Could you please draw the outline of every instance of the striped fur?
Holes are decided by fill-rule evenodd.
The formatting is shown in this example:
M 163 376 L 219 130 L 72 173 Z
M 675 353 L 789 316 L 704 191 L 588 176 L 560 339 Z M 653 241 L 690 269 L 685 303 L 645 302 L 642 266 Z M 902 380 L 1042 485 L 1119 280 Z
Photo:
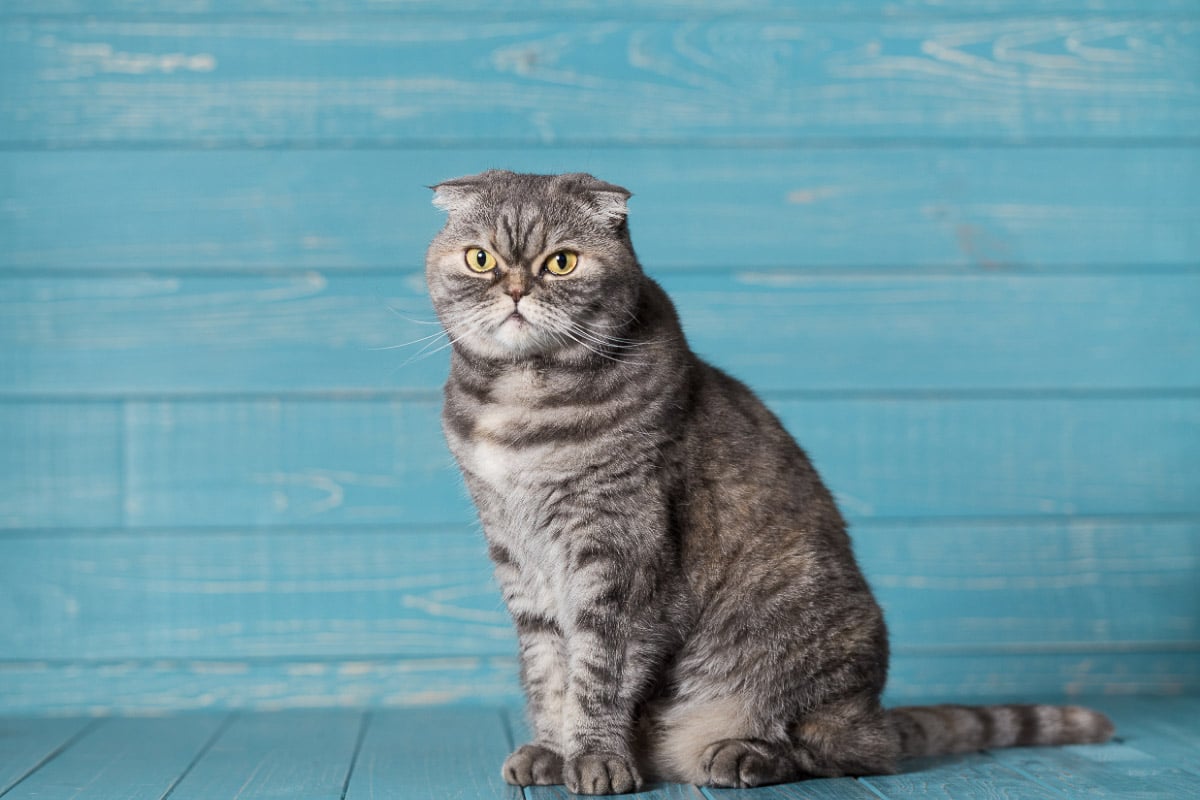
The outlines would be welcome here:
M 1038 746 L 1105 742 L 1113 735 L 1114 727 L 1106 716 L 1093 710 L 1077 706 L 1007 704 L 987 706 L 948 705 L 903 707 L 890 710 L 888 715 L 897 733 L 902 756 L 921 756 L 967 752 L 986 748 Z
M 425 265 L 431 300 L 454 346 L 442 417 L 446 437 L 476 504 L 503 596 L 516 626 L 534 741 L 515 750 L 503 767 L 504 778 L 515 785 L 565 783 L 572 791 L 593 794 L 632 791 L 650 777 L 718 786 L 751 786 L 815 776 L 858 775 L 893 771 L 900 756 L 1008 745 L 1101 741 L 1112 726 L 1095 712 L 1042 706 L 940 707 L 883 711 L 879 700 L 887 675 L 888 645 L 883 616 L 855 561 L 843 518 L 807 456 L 749 388 L 696 357 L 688 347 L 671 301 L 637 264 L 626 224 L 626 191 L 585 175 L 537 176 L 490 172 L 437 186 L 437 201 L 451 215 L 430 246 Z M 546 261 L 563 249 L 579 255 L 573 273 L 551 274 Z M 473 247 L 488 250 L 496 265 L 480 273 L 464 260 Z

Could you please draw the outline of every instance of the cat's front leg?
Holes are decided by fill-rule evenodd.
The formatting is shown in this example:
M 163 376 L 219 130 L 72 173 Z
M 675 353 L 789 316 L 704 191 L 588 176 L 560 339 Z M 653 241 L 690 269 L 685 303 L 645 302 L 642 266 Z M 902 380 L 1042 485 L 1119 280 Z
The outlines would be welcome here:
M 534 741 L 518 748 L 504 762 L 502 774 L 507 782 L 518 786 L 563 784 L 562 736 L 564 699 L 567 680 L 567 667 L 564 640 L 557 624 L 544 617 L 531 615 L 527 612 L 514 614 L 520 649 L 521 677 L 526 696 L 528 714 L 534 730 Z
M 606 794 L 636 791 L 643 785 L 632 748 L 633 715 L 649 682 L 649 673 L 658 658 L 647 621 L 655 612 L 654 581 L 644 553 L 633 553 L 600 535 L 575 547 L 570 559 L 567 614 L 568 678 L 564 709 L 564 782 L 570 791 L 581 794 Z
M 526 695 L 528 716 L 534 731 L 534 741 L 520 746 L 504 761 L 501 775 L 508 783 L 520 786 L 562 784 L 562 751 L 563 709 L 567 678 L 566 644 L 561 629 L 551 616 L 548 586 L 518 567 L 508 550 L 497 542 L 492 542 L 489 549 L 495 568 L 495 574 L 516 627 L 519 645 L 521 681 Z

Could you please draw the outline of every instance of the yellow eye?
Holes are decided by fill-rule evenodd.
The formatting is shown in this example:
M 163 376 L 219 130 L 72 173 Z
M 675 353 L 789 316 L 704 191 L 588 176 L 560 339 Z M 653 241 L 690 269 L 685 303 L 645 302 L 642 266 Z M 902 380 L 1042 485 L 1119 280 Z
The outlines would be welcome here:
M 471 270 L 481 273 L 487 272 L 496 267 L 497 262 L 493 255 L 487 251 L 477 247 L 473 247 L 466 250 L 465 259 L 467 265 Z
M 578 255 L 571 251 L 560 251 L 551 255 L 544 263 L 545 268 L 554 275 L 566 275 L 573 271 L 577 265 Z

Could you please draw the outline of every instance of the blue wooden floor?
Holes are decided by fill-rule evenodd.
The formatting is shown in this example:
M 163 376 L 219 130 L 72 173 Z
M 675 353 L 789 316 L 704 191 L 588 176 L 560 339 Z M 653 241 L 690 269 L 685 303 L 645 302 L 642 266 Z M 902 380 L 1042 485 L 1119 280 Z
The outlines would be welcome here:
M 86 718 L 0 718 L 0 798 L 23 798 L 221 800 L 227 798 L 398 799 L 517 798 L 523 794 L 499 779 L 499 765 L 522 733 L 519 712 L 495 707 L 434 707 L 367 711 L 336 709 L 176 714 L 166 716 Z M 750 800 L 785 798 L 859 798 L 863 800 L 917 797 L 974 798 L 1200 798 L 1200 696 L 1096 698 L 1087 702 L 1110 713 L 1118 727 L 1117 739 L 1105 745 L 995 751 L 907 762 L 902 774 L 875 778 L 822 780 L 754 790 L 714 790 L 675 785 L 655 786 L 636 797 Z M 528 800 L 564 797 L 561 787 L 524 790 Z

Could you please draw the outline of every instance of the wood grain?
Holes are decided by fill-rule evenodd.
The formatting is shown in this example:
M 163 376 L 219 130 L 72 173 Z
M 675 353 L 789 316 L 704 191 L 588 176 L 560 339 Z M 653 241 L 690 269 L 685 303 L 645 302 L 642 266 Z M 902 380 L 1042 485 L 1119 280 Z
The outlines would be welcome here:
M 514 742 L 528 738 L 518 711 L 509 706 L 376 710 L 361 717 L 355 746 L 347 752 L 340 736 L 330 736 L 329 726 L 340 730 L 357 711 L 288 713 L 242 711 L 232 715 L 178 714 L 146 718 L 31 720 L 4 719 L 0 725 L 88 730 L 88 735 L 75 737 L 23 781 L 8 796 L 110 800 L 114 798 L 153 797 L 173 764 L 177 770 L 174 786 L 193 786 L 192 769 L 207 763 L 214 743 L 226 743 L 213 760 L 231 766 L 235 780 L 250 762 L 259 766 L 241 785 L 209 785 L 227 797 L 346 797 L 353 800 L 376 797 L 431 798 L 533 798 L 540 800 L 568 797 L 561 787 L 531 787 L 522 791 L 501 783 L 497 767 Z M 1115 720 L 1120 738 L 1104 745 L 1007 750 L 904 762 L 899 776 L 807 781 L 751 790 L 721 790 L 676 784 L 653 784 L 633 800 L 781 800 L 788 799 L 857 800 L 911 796 L 927 783 L 935 795 L 969 798 L 1037 796 L 1043 789 L 1055 797 L 1138 798 L 1191 797 L 1200 783 L 1200 777 L 1160 754 L 1173 746 L 1169 735 L 1139 732 L 1158 722 L 1178 720 L 1187 733 L 1199 732 L 1200 697 L 1124 698 L 1092 696 L 1082 702 L 1105 709 Z M 325 774 L 305 781 L 305 772 L 332 772 L 340 756 L 345 777 L 341 793 L 333 794 Z M 220 723 L 188 764 L 179 766 L 199 730 Z M 331 750 L 313 753 L 313 742 L 336 744 Z M 1135 739 L 1142 751 L 1126 743 Z M 1041 699 L 1061 702 L 1061 696 Z
M 122 515 L 121 456 L 121 411 L 116 403 L 68 403 L 0 403 L 0 528 L 34 526 L 62 526 L 119 524 Z
M 0 142 L 10 146 L 168 145 L 172 147 L 544 143 L 800 142 L 814 140 L 965 139 L 1020 142 L 1038 138 L 1191 137 L 1200 122 L 1200 26 L 1195 19 L 1082 16 L 927 22 L 580 22 L 488 22 L 464 29 L 460 22 L 436 19 L 350 21 L 293 19 L 285 26 L 259 21 L 216 22 L 4 21 L 0 34 Z
M 863 779 L 863 783 L 871 787 L 890 800 L 905 798 L 943 798 L 950 800 L 966 797 L 1012 800 L 1054 800 L 1061 797 L 1057 792 L 998 762 L 986 754 L 964 754 L 946 757 L 914 759 L 907 761 L 903 772 L 893 776 L 873 776 Z
M 631 222 L 637 250 L 649 271 L 709 269 L 886 270 L 940 269 L 982 273 L 1010 270 L 1111 270 L 1143 275 L 1147 269 L 1195 268 L 1200 247 L 1199 217 L 1200 153 L 1191 147 L 1090 145 L 1086 147 L 992 148 L 915 147 L 734 149 L 682 147 L 350 150 L 182 151 L 177 150 L 0 152 L 0 267 L 36 271 L 290 271 L 348 269 L 419 274 L 426 245 L 442 221 L 425 187 L 450 177 L 497 167 L 536 172 L 587 171 L 632 189 Z
M 271 709 L 339 706 L 344 708 L 513 703 L 521 702 L 515 657 L 364 659 L 261 659 L 33 662 L 21 661 L 0 662 L 0 706 L 11 714 L 113 713 L 230 708 Z M 1192 652 L 1107 653 L 1101 652 L 996 653 L 895 655 L 887 695 L 888 703 L 1014 701 L 1063 696 L 1081 697 L 1100 694 L 1177 694 L 1191 690 L 1200 680 L 1199 661 Z M 1195 751 L 1195 744 L 1173 739 L 1172 759 Z M 1148 729 L 1144 735 L 1171 736 Z
M 1192 0 L 961 0 L 948 7 L 943 0 L 838 0 L 817 5 L 776 0 L 712 0 L 698 4 L 691 0 L 568 0 L 517 0 L 500 7 L 485 0 L 373 0 L 368 4 L 337 0 L 293 0 L 284 4 L 275 0 L 103 0 L 8 0 L 0 9 L 0 17 L 76 15 L 125 18 L 148 17 L 291 17 L 309 15 L 373 16 L 380 15 L 468 15 L 472 20 L 544 15 L 550 11 L 560 18 L 603 18 L 615 15 L 638 18 L 692 19 L 735 14 L 752 17 L 763 14 L 773 19 L 813 19 L 879 17 L 891 19 L 907 17 L 948 18 L 1039 13 L 1069 13 L 1088 12 L 1162 14 L 1194 12 Z
M 522 790 L 503 782 L 499 767 L 511 749 L 500 710 L 438 708 L 434 709 L 386 710 L 373 712 L 344 800 L 366 800 L 370 798 L 394 796 L 394 786 L 404 786 L 404 800 L 442 800 L 448 797 L 479 797 L 521 800 Z
M 634 800 L 707 800 L 708 795 L 704 794 L 700 787 L 689 785 L 670 783 L 648 783 L 642 791 L 625 795 Z M 571 794 L 562 784 L 553 786 L 529 786 L 524 789 L 526 797 L 530 800 L 572 800 L 579 795 Z M 763 797 L 773 797 L 768 794 Z
M 0 475 L 4 529 L 27 529 L 66 526 L 78 528 L 281 525 L 318 526 L 369 524 L 410 525 L 472 522 L 474 514 L 439 429 L 437 400 L 308 400 L 254 399 L 141 401 L 127 404 L 119 421 L 108 404 L 0 404 L 8 424 L 0 430 L 14 446 L 1 450 L 9 466 Z M 850 518 L 1040 515 L 1196 514 L 1198 407 L 1191 397 L 940 398 L 919 396 L 870 398 L 836 397 L 823 399 L 767 398 L 792 433 L 803 443 Z
M 363 716 L 361 711 L 311 710 L 240 716 L 234 718 L 175 788 L 170 797 L 180 800 L 209 800 L 220 797 L 256 800 L 263 798 L 302 797 L 314 800 L 340 800 L 358 742 Z
M 1200 409 L 1191 397 L 1024 399 L 916 399 L 776 399 L 769 402 L 805 446 L 850 517 L 1160 514 L 1198 513 L 1196 450 Z M 185 519 L 189 525 L 247 525 L 407 524 L 465 522 L 475 518 L 440 433 L 437 401 L 263 400 L 163 401 L 128 403 L 125 420 L 125 524 L 137 527 L 172 526 Z
M 440 658 L 432 656 L 407 659 L 272 659 L 70 661 L 0 661 L 0 705 L 8 715 L 78 714 L 82 708 L 96 714 L 251 708 L 267 710 L 336 707 L 352 708 L 520 702 L 520 689 L 515 658 L 501 657 Z M 1180 668 L 1174 663 L 1167 674 Z
M 47 798 L 149 800 L 159 800 L 174 788 L 182 775 L 225 722 L 225 715 L 198 714 L 178 717 L 158 718 L 130 718 L 104 720 L 4 796 L 13 800 L 40 800 Z
M 802 782 L 750 789 L 715 789 L 704 787 L 700 790 L 706 800 L 878 800 L 879 795 L 866 788 L 861 782 L 853 778 L 835 778 L 833 779 L 809 779 Z
M 0 537 L 0 650 L 7 658 L 34 661 L 165 659 L 360 658 L 509 655 L 516 651 L 512 627 L 493 582 L 481 534 L 463 529 L 335 529 L 105 532 Z M 1193 579 L 1200 564 L 1200 523 L 1193 521 L 1042 520 L 1012 521 L 966 520 L 916 523 L 863 522 L 853 528 L 857 556 L 886 611 L 895 652 L 914 658 L 950 653 L 988 653 L 1200 651 L 1200 588 Z
M 666 273 L 661 280 L 676 301 L 692 348 L 760 391 L 943 391 L 1200 389 L 1200 274 L 1138 275 L 815 275 L 775 270 L 757 271 Z M 126 276 L 0 278 L 0 393 L 16 396 L 123 396 L 142 394 L 420 391 L 439 394 L 450 360 L 419 275 L 355 275 L 309 272 L 279 276 L 130 275 Z
M 1136 797 L 1140 800 L 1174 800 L 1180 797 L 1178 783 L 1168 775 L 1166 780 L 1161 782 L 1149 775 L 1115 769 L 1111 762 L 1107 763 L 1072 752 L 1048 751 L 1044 748 L 1016 748 L 1018 749 L 989 751 L 990 755 L 1000 763 L 1067 797 L 1086 797 L 1101 800 Z M 1193 781 L 1193 787 L 1200 788 L 1200 777 Z
M 87 719 L 22 717 L 8 715 L 0 718 L 0 794 L 4 794 L 25 777 L 51 758 L 94 723 Z

